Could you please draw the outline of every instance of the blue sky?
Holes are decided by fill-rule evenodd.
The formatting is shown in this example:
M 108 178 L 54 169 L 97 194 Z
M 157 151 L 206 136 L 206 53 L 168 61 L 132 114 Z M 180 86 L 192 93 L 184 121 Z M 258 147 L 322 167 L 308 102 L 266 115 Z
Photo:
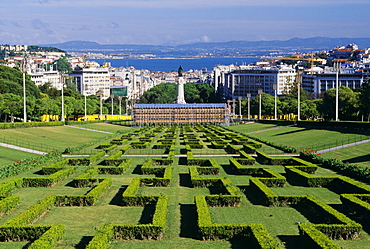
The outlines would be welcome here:
M 183 44 L 197 42 L 217 42 L 239 40 L 255 41 L 262 40 L 287 40 L 294 37 L 305 38 L 318 36 L 333 37 L 370 37 L 370 0 L 354 0 L 350 1 L 336 0 L 236 0 L 229 1 L 223 0 L 85 0 L 17 0 L 15 1 L 3 1 L 0 5 L 0 44 L 50 44 L 75 40 L 92 41 L 104 44 Z

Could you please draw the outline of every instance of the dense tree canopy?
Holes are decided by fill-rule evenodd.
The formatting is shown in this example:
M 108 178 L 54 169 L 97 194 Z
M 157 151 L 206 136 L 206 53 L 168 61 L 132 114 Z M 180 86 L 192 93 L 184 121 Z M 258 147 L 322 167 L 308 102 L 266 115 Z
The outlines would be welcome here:
M 178 92 L 178 88 L 177 84 L 173 83 L 162 83 L 150 89 L 141 96 L 139 103 L 153 103 L 157 104 L 174 103 L 176 100 Z M 215 103 L 220 101 L 216 95 L 213 87 L 208 84 L 204 83 L 188 83 L 184 85 L 184 95 L 186 103 Z

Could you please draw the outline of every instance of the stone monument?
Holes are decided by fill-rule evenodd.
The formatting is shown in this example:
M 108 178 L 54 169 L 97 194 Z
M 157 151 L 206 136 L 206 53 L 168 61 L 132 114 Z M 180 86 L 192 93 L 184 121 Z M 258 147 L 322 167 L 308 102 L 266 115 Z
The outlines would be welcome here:
M 186 104 L 186 102 L 184 96 L 184 89 L 185 79 L 183 77 L 182 73 L 183 69 L 181 65 L 180 66 L 178 70 L 178 89 L 177 104 Z

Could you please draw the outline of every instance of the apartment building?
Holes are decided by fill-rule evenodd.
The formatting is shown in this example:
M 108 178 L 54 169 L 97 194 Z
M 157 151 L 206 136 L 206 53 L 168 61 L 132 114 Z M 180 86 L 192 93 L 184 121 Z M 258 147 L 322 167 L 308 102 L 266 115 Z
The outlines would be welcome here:
M 56 71 L 57 70 L 54 70 L 50 71 L 42 71 L 38 72 L 34 71 L 28 71 L 28 73 L 31 77 L 31 80 L 38 86 L 44 85 L 46 83 L 50 83 L 52 88 L 53 87 L 57 89 L 60 90 L 61 90 L 62 86 L 61 81 L 62 80 L 60 72 Z
M 79 92 L 84 95 L 97 95 L 101 94 L 104 100 L 110 96 L 110 74 L 108 68 L 99 68 L 91 67 L 89 68 L 84 68 L 77 70 L 73 71 L 69 76 L 73 77 Z
M 254 66 L 249 65 L 247 66 L 241 66 L 226 68 L 228 67 L 218 67 L 214 69 L 214 85 L 217 91 L 221 92 L 225 99 L 236 98 L 239 96 L 246 97 L 249 93 L 253 96 L 257 96 L 259 89 L 266 93 L 273 95 L 275 94 L 275 87 L 276 85 L 277 94 L 280 95 L 287 91 L 295 80 L 296 75 L 296 71 L 293 67 L 285 65 L 271 66 Z
M 303 72 L 302 77 L 302 88 L 316 97 L 318 97 L 326 91 L 332 88 L 336 88 L 336 73 L 332 67 L 328 68 L 317 68 L 310 69 Z M 366 78 L 362 70 L 359 70 L 355 68 L 341 68 L 338 73 L 338 85 L 348 87 L 352 89 L 360 89 Z

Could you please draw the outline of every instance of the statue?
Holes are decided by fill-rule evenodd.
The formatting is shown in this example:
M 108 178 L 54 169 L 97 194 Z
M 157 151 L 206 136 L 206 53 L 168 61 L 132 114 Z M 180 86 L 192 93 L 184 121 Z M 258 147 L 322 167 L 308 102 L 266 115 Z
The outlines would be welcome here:
M 182 74 L 183 69 L 181 65 L 180 66 L 178 69 L 178 76 L 180 77 L 184 76 Z

